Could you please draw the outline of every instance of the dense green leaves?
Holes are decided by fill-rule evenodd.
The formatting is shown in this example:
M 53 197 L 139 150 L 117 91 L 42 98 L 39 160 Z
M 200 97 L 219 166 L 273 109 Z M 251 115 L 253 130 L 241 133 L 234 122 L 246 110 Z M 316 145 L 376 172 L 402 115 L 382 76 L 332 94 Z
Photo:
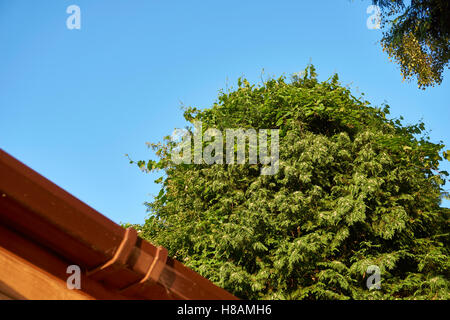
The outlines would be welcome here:
M 280 129 L 280 169 L 274 176 L 260 176 L 259 165 L 175 164 L 170 162 L 170 153 L 174 145 L 168 138 L 162 143 L 152 145 L 160 160 L 137 162 L 142 170 L 164 170 L 161 192 L 148 205 L 150 214 L 144 226 L 136 226 L 145 238 L 168 249 L 171 255 L 199 273 L 241 298 L 260 299 L 391 299 L 398 298 L 449 299 L 448 219 L 450 210 L 439 207 L 445 175 L 439 168 L 443 145 L 431 143 L 423 134 L 424 124 L 404 126 L 399 119 L 388 119 L 389 107 L 375 108 L 366 101 L 354 97 L 348 89 L 340 85 L 336 75 L 328 81 L 318 82 L 314 68 L 310 65 L 303 74 L 294 76 L 291 82 L 283 78 L 269 80 L 260 86 L 252 85 L 246 80 L 239 79 L 237 89 L 219 94 L 218 102 L 208 109 L 188 108 L 184 114 L 188 121 L 203 121 L 203 128 L 231 128 Z M 370 290 L 366 288 L 367 267 L 377 265 L 381 272 L 381 290 Z

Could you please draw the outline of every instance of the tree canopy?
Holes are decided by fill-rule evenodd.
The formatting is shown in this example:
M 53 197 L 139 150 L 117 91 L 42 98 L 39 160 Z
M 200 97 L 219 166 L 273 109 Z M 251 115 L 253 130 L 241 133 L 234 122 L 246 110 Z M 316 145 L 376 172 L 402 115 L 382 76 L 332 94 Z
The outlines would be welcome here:
M 382 11 L 382 26 L 385 30 L 381 42 L 384 51 L 388 54 L 390 58 L 400 65 L 400 69 L 404 79 L 417 78 L 418 87 L 423 89 L 442 82 L 442 75 L 450 60 L 450 2 L 446 0 L 412 0 L 407 6 L 403 0 L 373 0 L 374 4 L 379 6 Z
M 374 107 L 362 97 L 353 96 L 350 89 L 340 85 L 337 74 L 322 82 L 318 81 L 314 66 L 308 66 L 304 72 L 288 78 L 270 79 L 254 86 L 244 79 L 238 79 L 238 87 L 220 93 L 217 102 L 208 109 L 186 108 L 184 114 L 187 122 L 202 121 L 204 130 L 233 128 L 280 129 L 279 156 L 279 171 L 274 175 L 260 175 L 260 164 L 174 164 L 169 159 L 175 145 L 167 136 L 163 143 L 150 144 L 160 160 L 137 161 L 138 166 L 145 171 L 163 170 L 163 176 L 155 181 L 161 184 L 161 192 L 148 204 L 149 215 L 144 225 L 136 226 L 143 237 L 158 245 L 165 246 L 173 257 L 238 297 L 250 299 L 449 299 L 449 236 L 448 221 L 450 210 L 440 206 L 447 172 L 439 171 L 439 161 L 443 160 L 443 145 L 430 142 L 423 123 L 404 125 L 400 119 L 389 119 L 389 106 Z M 369 265 L 380 269 L 381 288 L 369 290 L 366 285 L 369 275 Z

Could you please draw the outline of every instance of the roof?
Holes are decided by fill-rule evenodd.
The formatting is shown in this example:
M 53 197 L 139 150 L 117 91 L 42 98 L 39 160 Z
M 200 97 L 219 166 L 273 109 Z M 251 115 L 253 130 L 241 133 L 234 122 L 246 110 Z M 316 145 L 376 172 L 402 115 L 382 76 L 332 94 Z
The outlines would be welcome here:
M 238 299 L 229 293 L 170 257 L 164 247 L 157 247 L 145 240 L 140 238 L 134 229 L 125 229 L 112 221 L 0 149 L 0 254 L 9 258 L 0 259 L 0 294 L 7 292 L 15 298 L 48 299 L 46 298 L 130 299 Z M 81 269 L 81 290 L 68 290 L 65 284 L 68 277 L 67 269 L 68 265 L 78 265 Z M 27 275 L 31 278 L 28 285 L 19 286 L 19 282 L 25 282 Z M 47 288 L 50 282 L 60 289 Z M 79 296 L 72 296 L 74 291 L 79 291 Z M 9 273 L 2 272 L 2 268 L 8 268 Z M 16 270 L 20 264 L 21 272 Z

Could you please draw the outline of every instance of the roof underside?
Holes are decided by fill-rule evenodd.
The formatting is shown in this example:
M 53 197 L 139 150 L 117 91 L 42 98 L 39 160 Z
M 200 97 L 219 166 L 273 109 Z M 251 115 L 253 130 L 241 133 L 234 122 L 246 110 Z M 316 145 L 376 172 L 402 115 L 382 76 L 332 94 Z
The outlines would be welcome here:
M 157 247 L 138 237 L 135 230 L 123 228 L 68 193 L 0 149 L 0 247 L 27 261 L 36 269 L 49 274 L 65 282 L 68 276 L 66 268 L 70 265 L 78 265 L 81 269 L 81 291 L 96 299 L 237 299 L 233 295 L 204 278 L 177 261 L 167 256 L 167 250 L 161 247 Z

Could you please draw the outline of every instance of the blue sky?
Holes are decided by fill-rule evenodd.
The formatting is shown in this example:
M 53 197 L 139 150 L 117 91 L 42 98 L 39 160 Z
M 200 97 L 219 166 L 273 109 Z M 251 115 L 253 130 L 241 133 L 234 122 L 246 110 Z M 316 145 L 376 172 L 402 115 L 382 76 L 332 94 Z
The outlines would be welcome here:
M 301 71 L 310 60 L 316 67 L 322 81 L 337 71 L 343 84 L 350 84 L 355 93 L 364 92 L 367 99 L 377 106 L 386 101 L 391 107 L 392 116 L 404 115 L 407 124 L 423 119 L 434 142 L 443 141 L 449 150 L 450 139 L 449 120 L 450 73 L 446 71 L 443 83 L 438 87 L 420 90 L 415 83 L 403 82 L 397 66 L 389 61 L 377 43 L 381 36 L 380 30 L 369 30 L 366 25 L 368 0 L 288 1 L 224 1 L 80 0 L 62 1 L 0 0 L 0 147 L 69 192 L 116 222 L 143 223 L 147 215 L 143 202 L 151 200 L 160 187 L 152 182 L 158 175 L 142 173 L 126 159 L 125 153 L 137 160 L 153 157 L 145 142 L 157 142 L 177 128 L 185 125 L 180 108 L 181 101 L 185 106 L 209 107 L 215 101 L 219 90 L 235 84 L 238 77 L 244 76 L 252 82 L 259 82 L 262 68 L 267 75 L 281 76 Z M 81 30 L 69 30 L 66 26 L 66 8 L 73 3 L 81 8 Z M 446 163 L 443 168 L 450 172 L 450 166 Z

